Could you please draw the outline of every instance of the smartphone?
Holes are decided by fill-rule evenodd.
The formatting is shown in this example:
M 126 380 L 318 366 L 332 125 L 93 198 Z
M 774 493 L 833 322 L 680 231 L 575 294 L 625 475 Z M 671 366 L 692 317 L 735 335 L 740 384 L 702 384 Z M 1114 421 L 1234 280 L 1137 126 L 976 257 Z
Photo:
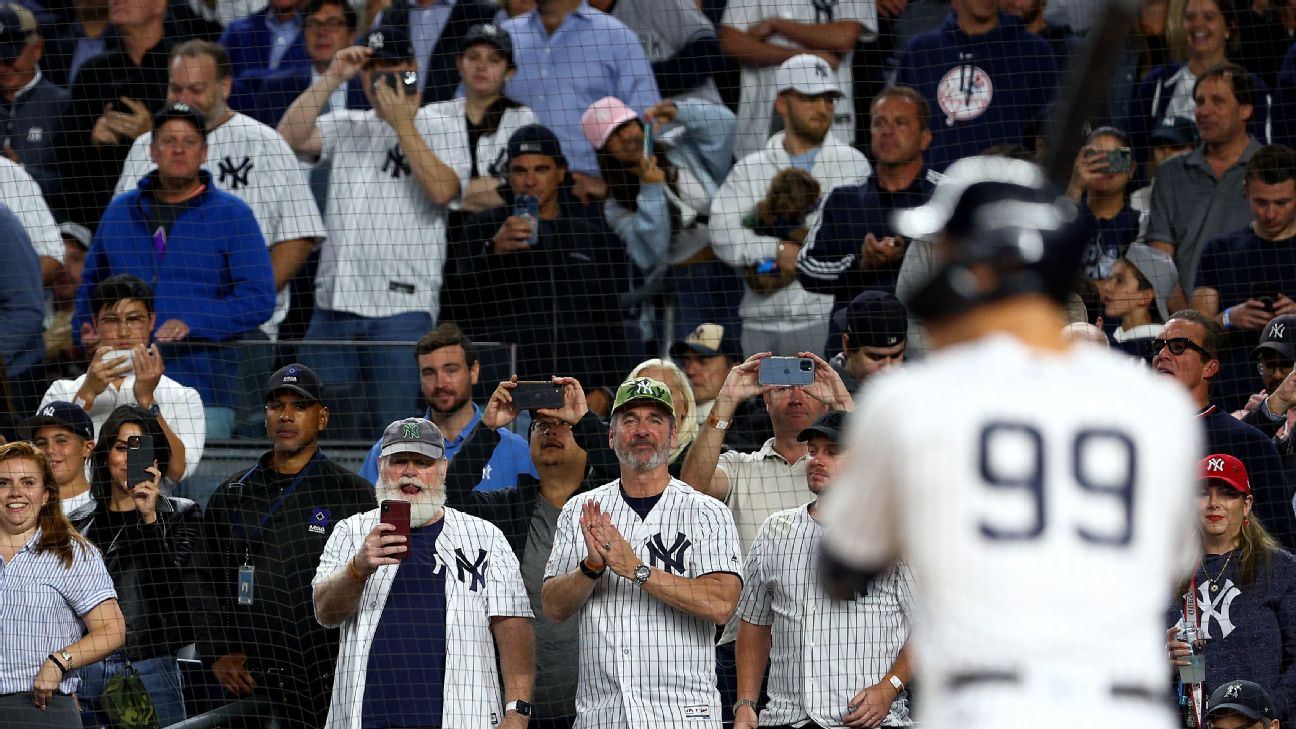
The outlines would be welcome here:
M 1127 173 L 1133 169 L 1133 159 L 1132 150 L 1127 147 L 1107 150 L 1089 149 L 1086 153 L 1086 157 L 1092 159 L 1105 157 L 1107 166 L 1103 172 L 1115 174 Z
M 654 152 L 654 125 L 650 122 L 644 126 L 644 134 L 643 153 L 644 157 L 651 157 Z
M 1257 283 L 1252 285 L 1252 298 L 1261 302 L 1267 312 L 1273 313 L 1276 300 L 1281 296 L 1281 292 L 1277 291 L 1272 284 Z
M 104 361 L 109 361 L 121 358 L 125 358 L 128 372 L 133 371 L 133 350 L 127 349 L 120 349 L 107 352 L 104 357 Z
M 514 215 L 527 220 L 531 226 L 531 231 L 527 243 L 533 246 L 538 242 L 539 210 L 539 201 L 537 197 L 532 195 L 519 195 L 515 197 Z
M 813 383 L 814 377 L 815 362 L 809 358 L 787 357 L 769 357 L 761 360 L 758 373 L 758 382 L 762 385 L 791 386 L 806 386 Z
M 417 71 L 409 70 L 401 71 L 372 72 L 371 77 L 371 88 L 376 91 L 380 81 L 385 80 L 388 87 L 407 96 L 418 93 L 417 85 L 418 81 Z
M 513 405 L 517 410 L 554 409 L 560 408 L 564 405 L 563 386 L 549 382 L 539 381 L 519 381 L 516 388 L 512 390 Z
M 153 439 L 148 435 L 134 435 L 127 438 L 127 485 L 132 490 L 140 483 L 146 481 L 153 482 L 153 475 L 144 470 L 154 465 L 155 457 Z
M 395 530 L 389 533 L 406 537 L 406 551 L 398 554 L 390 555 L 399 560 L 407 559 L 410 555 L 408 539 L 410 535 L 410 502 L 402 500 L 383 500 L 380 505 L 380 517 L 381 523 L 394 525 Z

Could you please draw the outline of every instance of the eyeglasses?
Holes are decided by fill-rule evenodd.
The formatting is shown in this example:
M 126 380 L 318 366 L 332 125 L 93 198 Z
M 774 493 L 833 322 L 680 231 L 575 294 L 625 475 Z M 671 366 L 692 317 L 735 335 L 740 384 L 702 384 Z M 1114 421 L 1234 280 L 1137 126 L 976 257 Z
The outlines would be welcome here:
M 570 431 L 573 426 L 564 421 L 548 420 L 533 420 L 530 427 L 531 432 L 551 433 L 560 432 L 565 430 Z
M 99 328 L 119 328 L 124 325 L 127 329 L 138 331 L 147 327 L 149 316 L 141 314 L 132 314 L 123 319 L 114 315 L 102 316 L 98 318 L 98 324 Z
M 1152 340 L 1151 347 L 1151 351 L 1153 355 L 1159 354 L 1162 350 L 1168 347 L 1172 356 L 1181 356 L 1186 351 L 1190 349 L 1199 353 L 1207 359 L 1214 359 L 1213 355 L 1205 349 L 1191 340 L 1185 337 L 1178 337 L 1165 340 L 1157 338 Z
M 1291 371 L 1296 365 L 1296 363 L 1289 360 L 1262 360 L 1256 363 L 1257 372 L 1264 375 L 1266 372 Z
M 307 19 L 304 23 L 305 30 L 338 30 L 347 27 L 345 20 L 340 18 L 330 18 L 325 20 Z

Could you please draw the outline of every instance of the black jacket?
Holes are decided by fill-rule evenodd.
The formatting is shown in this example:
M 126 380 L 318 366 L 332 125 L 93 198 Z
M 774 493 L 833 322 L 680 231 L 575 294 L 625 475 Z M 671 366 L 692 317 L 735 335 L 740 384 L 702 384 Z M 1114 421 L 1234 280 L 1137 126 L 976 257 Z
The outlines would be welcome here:
M 331 675 L 337 647 L 337 631 L 322 628 L 314 617 L 311 583 L 333 525 L 350 516 L 376 507 L 373 486 L 317 451 L 316 456 L 278 511 L 258 531 L 257 524 L 284 490 L 289 488 L 294 477 L 267 473 L 270 454 L 266 453 L 253 468 L 233 474 L 213 493 L 206 508 L 200 559 L 196 559 L 204 601 L 202 613 L 196 617 L 199 653 L 207 660 L 233 653 L 245 653 L 252 671 L 276 668 L 299 679 L 319 683 L 319 677 Z M 254 568 L 252 605 L 238 605 L 239 570 L 246 561 Z
M 157 503 L 155 524 L 144 524 L 135 512 L 133 522 L 112 532 L 108 531 L 103 513 L 107 506 L 101 502 L 94 511 L 74 524 L 80 533 L 93 541 L 101 551 L 108 571 L 112 577 L 126 625 L 126 655 L 134 661 L 175 654 L 179 648 L 194 641 L 191 611 L 197 604 L 197 586 L 191 566 L 191 557 L 201 531 L 201 513 L 194 501 L 161 495 Z
M 528 474 L 519 474 L 518 486 L 486 492 L 474 491 L 482 469 L 489 460 L 500 439 L 499 434 L 484 427 L 477 427 L 452 460 L 446 479 L 446 505 L 490 522 L 502 531 L 520 561 L 523 555 L 536 502 L 540 495 L 540 481 Z M 573 439 L 587 453 L 587 469 L 585 478 L 576 493 L 581 493 L 619 478 L 619 463 L 614 452 L 608 445 L 608 428 L 590 411 L 573 428 Z

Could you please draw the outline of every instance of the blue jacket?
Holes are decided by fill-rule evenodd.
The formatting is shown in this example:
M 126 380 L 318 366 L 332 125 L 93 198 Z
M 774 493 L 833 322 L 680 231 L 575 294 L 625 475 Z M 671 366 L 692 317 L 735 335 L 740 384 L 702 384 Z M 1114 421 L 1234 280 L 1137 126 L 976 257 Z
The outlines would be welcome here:
M 81 324 L 91 321 L 89 294 L 100 281 L 114 274 L 133 274 L 151 285 L 158 326 L 171 318 L 184 321 L 190 330 L 186 341 L 162 347 L 167 376 L 198 391 L 206 405 L 233 407 L 237 390 L 232 378 L 236 373 L 237 353 L 204 345 L 235 340 L 269 319 L 275 306 L 275 289 L 269 253 L 251 208 L 239 198 L 215 188 L 207 171 L 200 171 L 205 190 L 186 204 L 169 229 L 163 253 L 155 251 L 153 214 L 157 171 L 140 180 L 138 189 L 117 196 L 106 209 L 88 253 L 73 322 L 74 337 L 78 337 Z
M 528 442 L 520 436 L 502 428 L 497 431 L 499 438 L 488 461 L 483 467 L 474 490 L 483 492 L 499 490 L 518 486 L 518 476 L 525 474 L 539 478 L 531 459 Z M 472 402 L 474 417 L 456 439 L 445 441 L 445 458 L 453 460 L 463 446 L 477 434 L 482 412 L 479 406 Z M 371 447 L 359 471 L 361 477 L 376 485 L 379 476 L 377 463 L 381 448 L 381 439 Z M 431 419 L 431 409 L 423 414 L 424 419 Z
M 924 156 L 930 167 L 940 171 L 958 158 L 978 154 L 993 145 L 1021 143 L 1028 127 L 1042 120 L 1058 86 L 1054 51 L 1047 42 L 1026 30 L 1020 18 L 999 14 L 999 26 L 985 34 L 971 37 L 959 29 L 955 14 L 949 14 L 941 28 L 913 37 L 901 54 L 897 84 L 916 88 L 931 106 L 930 128 L 934 139 Z
M 44 301 L 39 260 L 28 235 L 16 215 L 0 201 L 0 259 L 5 262 L 0 268 L 0 320 L 4 321 L 4 326 L 0 328 L 0 367 L 9 378 L 24 374 L 44 358 Z
M 219 42 L 229 53 L 234 79 L 265 75 L 277 69 L 296 64 L 308 64 L 310 59 L 306 52 L 304 40 L 304 28 L 300 30 L 292 43 L 284 53 L 276 69 L 270 69 L 270 63 L 273 35 L 266 22 L 270 10 L 268 7 L 258 12 L 232 22 L 223 30 Z

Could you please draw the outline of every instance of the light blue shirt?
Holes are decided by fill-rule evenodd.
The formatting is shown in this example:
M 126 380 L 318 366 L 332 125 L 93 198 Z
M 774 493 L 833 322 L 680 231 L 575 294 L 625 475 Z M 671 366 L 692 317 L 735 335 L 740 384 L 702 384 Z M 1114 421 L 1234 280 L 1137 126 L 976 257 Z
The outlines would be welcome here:
M 475 488 L 476 491 L 492 491 L 516 486 L 519 473 L 539 477 L 530 457 L 529 445 L 525 439 L 505 428 L 498 431 L 501 438 L 483 471 L 481 480 Z M 478 404 L 472 403 L 473 418 L 454 440 L 446 439 L 445 452 L 447 459 L 453 459 L 481 420 L 482 412 Z M 374 485 L 378 479 L 378 459 L 381 448 L 381 439 L 371 448 L 359 472 L 360 476 Z M 424 412 L 423 418 L 431 420 L 431 409 Z
M 98 550 L 81 542 L 73 541 L 73 563 L 70 569 L 64 567 L 57 554 L 51 551 L 37 553 L 34 549 L 42 533 L 39 527 L 30 541 L 7 564 L 0 558 L 0 624 L 6 626 L 0 633 L 0 695 L 31 691 L 35 677 L 50 654 L 80 640 L 87 632 L 81 618 L 102 602 L 117 597 L 113 584 Z M 69 695 L 77 690 L 80 680 L 74 670 L 64 675 L 59 691 Z
M 554 132 L 560 141 L 569 169 L 592 175 L 599 174 L 595 153 L 581 131 L 580 117 L 593 102 L 605 96 L 615 96 L 640 114 L 661 98 L 652 70 L 637 36 L 618 20 L 583 3 L 566 16 L 552 36 L 547 33 L 536 9 L 502 23 L 512 38 L 517 73 L 506 83 L 506 96 L 532 108 L 541 123 Z
M 455 0 L 436 0 L 426 8 L 416 4 L 409 10 L 409 31 L 414 50 L 418 74 L 418 86 L 420 90 L 425 86 L 430 55 L 445 28 L 455 4 Z
M 289 20 L 282 22 L 277 21 L 274 12 L 266 13 L 265 20 L 267 29 L 271 32 L 271 44 L 268 68 L 272 70 L 277 69 L 283 57 L 301 33 L 302 19 L 300 14 L 295 14 Z

